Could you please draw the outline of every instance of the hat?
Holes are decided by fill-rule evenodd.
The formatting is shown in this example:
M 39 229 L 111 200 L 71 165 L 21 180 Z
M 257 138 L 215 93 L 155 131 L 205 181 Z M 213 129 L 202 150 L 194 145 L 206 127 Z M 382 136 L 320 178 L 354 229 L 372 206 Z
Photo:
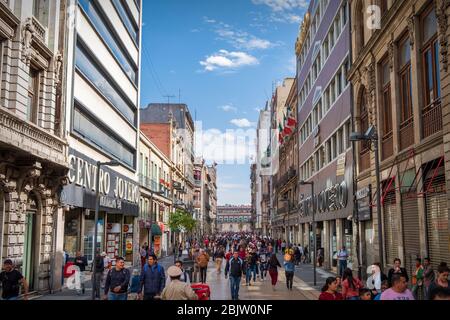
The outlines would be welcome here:
M 5 265 L 13 265 L 13 261 L 10 259 L 6 259 L 4 262 Z
M 101 256 L 105 257 L 107 255 L 106 252 L 102 252 L 101 255 Z
M 169 267 L 167 272 L 170 277 L 177 277 L 182 275 L 182 271 L 179 267 L 175 266 L 170 266 L 172 267 Z

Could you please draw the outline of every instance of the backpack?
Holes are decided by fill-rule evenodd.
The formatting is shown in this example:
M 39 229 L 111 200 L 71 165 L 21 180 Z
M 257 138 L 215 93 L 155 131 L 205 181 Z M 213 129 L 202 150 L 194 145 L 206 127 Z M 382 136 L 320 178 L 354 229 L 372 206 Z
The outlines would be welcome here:
M 157 265 L 157 270 L 160 275 L 162 275 L 162 268 L 158 263 Z M 146 264 L 145 263 L 143 271 L 146 272 L 149 270 L 149 266 L 150 265 Z

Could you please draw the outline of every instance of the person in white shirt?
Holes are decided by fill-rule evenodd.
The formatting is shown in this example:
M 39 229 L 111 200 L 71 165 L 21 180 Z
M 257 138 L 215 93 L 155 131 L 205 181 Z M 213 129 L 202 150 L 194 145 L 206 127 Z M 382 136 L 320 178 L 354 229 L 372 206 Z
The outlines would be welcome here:
M 344 245 L 339 251 L 337 255 L 337 257 L 339 261 L 340 275 L 342 276 L 344 271 L 347 267 L 348 252 L 347 251 Z

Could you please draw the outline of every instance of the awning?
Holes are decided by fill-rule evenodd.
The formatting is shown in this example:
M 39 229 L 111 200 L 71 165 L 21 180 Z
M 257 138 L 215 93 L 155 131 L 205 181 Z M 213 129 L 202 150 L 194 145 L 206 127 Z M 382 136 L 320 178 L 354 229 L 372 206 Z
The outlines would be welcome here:
M 152 236 L 161 236 L 162 234 L 161 229 L 158 224 L 152 224 L 151 230 Z

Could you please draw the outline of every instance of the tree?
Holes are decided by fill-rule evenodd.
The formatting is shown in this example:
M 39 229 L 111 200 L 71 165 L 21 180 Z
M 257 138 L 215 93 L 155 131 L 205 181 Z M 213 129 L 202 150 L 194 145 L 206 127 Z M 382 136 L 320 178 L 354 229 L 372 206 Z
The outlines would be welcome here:
M 169 227 L 174 231 L 179 232 L 180 230 L 184 230 L 188 232 L 192 232 L 195 229 L 197 222 L 189 213 L 183 210 L 179 209 L 177 209 L 175 213 L 171 214 L 169 220 Z

